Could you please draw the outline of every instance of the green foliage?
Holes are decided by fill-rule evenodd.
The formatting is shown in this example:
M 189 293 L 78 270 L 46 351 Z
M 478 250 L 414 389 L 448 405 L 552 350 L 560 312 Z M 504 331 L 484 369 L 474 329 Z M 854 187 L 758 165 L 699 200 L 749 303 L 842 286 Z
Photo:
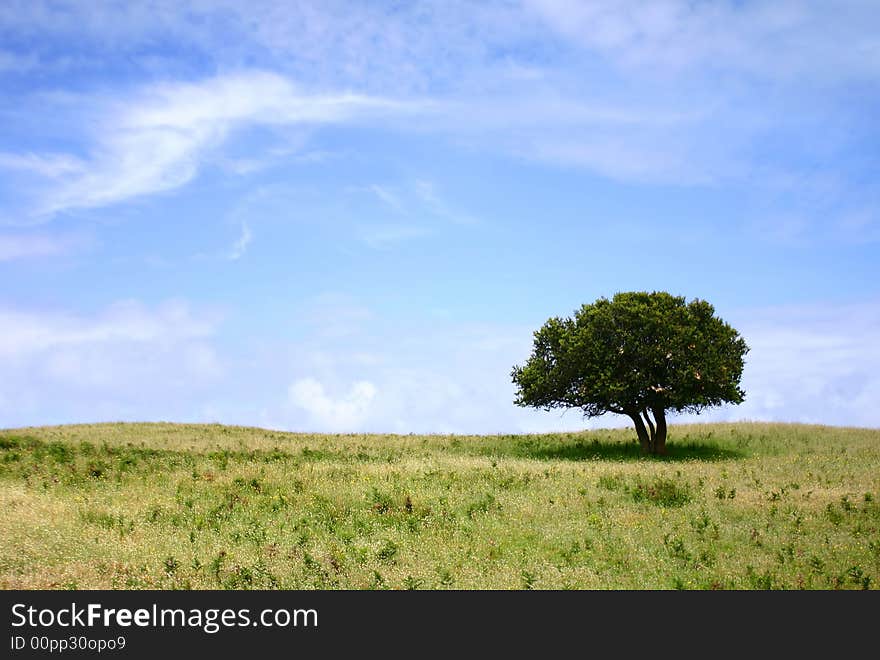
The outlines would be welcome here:
M 594 303 L 582 306 L 571 318 L 550 318 L 534 335 L 533 352 L 524 366 L 514 366 L 511 376 L 517 388 L 515 404 L 548 410 L 558 408 L 580 408 L 586 417 L 598 416 L 609 412 L 628 415 L 635 420 L 641 441 L 647 442 L 646 422 L 653 443 L 655 422 L 660 443 L 665 443 L 665 411 L 698 413 L 706 408 L 726 403 L 742 403 L 745 393 L 739 386 L 748 347 L 736 330 L 716 316 L 712 304 L 698 299 L 686 303 L 685 298 L 662 292 L 630 292 L 616 294 L 611 301 L 602 297 Z M 656 422 L 647 417 L 650 411 Z
M 745 394 L 739 387 L 747 346 L 736 330 L 715 316 L 713 305 L 698 299 L 686 303 L 684 298 L 661 292 L 617 293 L 611 301 L 602 298 L 577 310 L 573 318 L 551 318 L 535 334 L 533 353 L 525 366 L 513 368 L 512 377 L 518 388 L 516 404 L 547 409 L 567 407 L 581 408 L 588 417 L 614 412 L 657 408 L 694 412 L 726 402 L 741 403 Z

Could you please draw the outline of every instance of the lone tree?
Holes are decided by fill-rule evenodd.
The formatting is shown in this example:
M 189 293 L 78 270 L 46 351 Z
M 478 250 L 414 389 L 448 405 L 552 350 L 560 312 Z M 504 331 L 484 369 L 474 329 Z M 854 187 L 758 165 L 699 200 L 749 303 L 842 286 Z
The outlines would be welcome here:
M 634 423 L 642 451 L 649 454 L 665 454 L 667 432 L 666 411 L 699 413 L 705 408 L 726 403 L 742 403 L 745 393 L 739 386 L 748 346 L 736 330 L 716 316 L 712 305 L 697 298 L 686 304 L 685 298 L 664 292 L 628 292 L 616 294 L 612 300 L 602 298 L 577 310 L 572 318 L 550 318 L 534 335 L 533 353 L 525 365 L 513 367 L 512 378 L 517 388 L 515 404 L 548 410 L 559 408 L 581 408 L 585 417 L 595 417 L 609 412 L 629 416 Z

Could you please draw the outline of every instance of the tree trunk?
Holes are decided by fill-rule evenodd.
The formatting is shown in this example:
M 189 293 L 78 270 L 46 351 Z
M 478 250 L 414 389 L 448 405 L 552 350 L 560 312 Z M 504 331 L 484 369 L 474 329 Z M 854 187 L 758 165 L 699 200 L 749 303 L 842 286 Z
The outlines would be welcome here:
M 667 424 L 664 409 L 659 407 L 649 409 L 653 416 L 653 422 L 647 409 L 643 411 L 628 413 L 635 426 L 643 454 L 653 455 L 666 455 Z
M 649 432 L 649 452 L 654 454 L 655 442 L 655 427 L 649 414 L 647 408 L 641 412 Z
M 666 447 L 667 429 L 667 425 L 665 416 L 665 412 L 663 408 L 653 408 L 652 410 L 656 423 L 656 430 L 653 441 L 653 453 L 659 455 L 666 455 L 667 451 Z
M 651 438 L 651 453 L 654 453 L 654 422 L 651 421 L 651 417 L 648 413 L 647 409 L 642 411 L 642 415 L 645 419 L 645 423 L 648 427 L 648 432 Z
M 651 440 L 647 429 L 639 413 L 628 413 L 635 425 L 638 437 L 641 447 L 643 453 L 648 454 L 652 453 Z

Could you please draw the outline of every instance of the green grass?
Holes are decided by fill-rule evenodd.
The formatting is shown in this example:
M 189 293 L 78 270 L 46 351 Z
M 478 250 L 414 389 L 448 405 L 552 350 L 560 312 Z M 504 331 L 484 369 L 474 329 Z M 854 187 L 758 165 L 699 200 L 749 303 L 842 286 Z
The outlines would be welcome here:
M 116 588 L 455 589 L 876 589 L 880 583 L 880 430 L 762 424 L 673 426 L 668 458 L 641 458 L 633 433 L 625 430 L 522 436 L 437 436 L 305 435 L 217 425 L 105 424 L 0 430 L 0 587 L 10 589 Z

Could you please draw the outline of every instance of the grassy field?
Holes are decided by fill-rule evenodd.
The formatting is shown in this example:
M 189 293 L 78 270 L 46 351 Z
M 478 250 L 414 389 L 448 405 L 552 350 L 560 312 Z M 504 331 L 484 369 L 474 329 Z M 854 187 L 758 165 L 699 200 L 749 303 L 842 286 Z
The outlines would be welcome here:
M 477 589 L 876 589 L 880 583 L 880 430 L 761 424 L 672 426 L 668 458 L 640 458 L 633 432 L 624 430 L 525 436 L 430 436 L 304 435 L 216 425 L 106 424 L 0 430 L 0 587 L 34 589 L 94 588 Z

